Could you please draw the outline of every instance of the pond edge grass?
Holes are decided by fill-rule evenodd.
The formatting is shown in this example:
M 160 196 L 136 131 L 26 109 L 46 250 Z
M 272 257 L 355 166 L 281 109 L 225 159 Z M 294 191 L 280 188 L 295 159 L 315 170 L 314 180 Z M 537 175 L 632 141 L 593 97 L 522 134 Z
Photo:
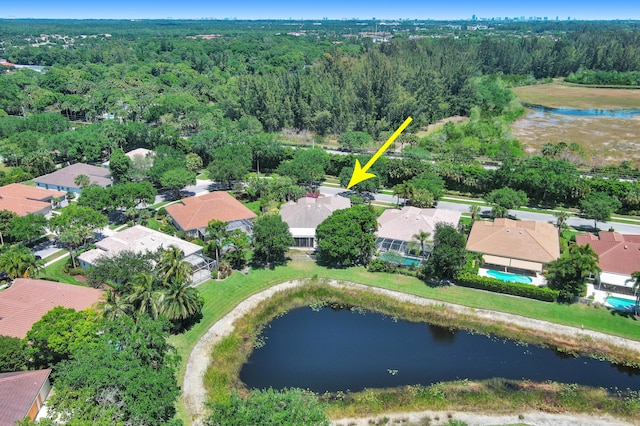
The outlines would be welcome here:
M 461 315 L 446 308 L 444 304 L 427 306 L 392 299 L 385 295 L 358 288 L 338 288 L 327 285 L 327 279 L 306 279 L 308 285 L 280 291 L 237 321 L 233 332 L 213 348 L 205 379 L 210 404 L 225 403 L 233 391 L 244 395 L 248 391 L 239 380 L 240 369 L 254 348 L 260 345 L 259 333 L 270 321 L 292 309 L 307 306 L 315 307 L 328 306 L 346 307 L 365 306 L 367 310 L 415 322 L 426 322 L 450 328 L 463 329 L 475 333 L 496 335 L 528 344 L 550 346 L 567 353 L 589 355 L 602 359 L 601 347 L 592 345 L 588 340 L 575 342 L 567 346 L 546 336 L 524 332 L 504 324 L 486 323 L 471 315 Z M 586 412 L 607 412 L 626 417 L 631 416 L 640 406 L 640 398 L 637 392 L 626 391 L 613 395 L 606 390 L 571 384 L 537 383 L 500 379 L 481 381 L 459 381 L 423 386 L 408 386 L 392 389 L 368 389 L 361 392 L 349 393 L 342 392 L 320 395 L 322 400 L 329 403 L 327 414 L 332 418 L 377 414 L 390 411 L 425 410 L 458 410 L 477 411 L 480 406 L 484 411 L 513 412 L 529 409 Z M 573 398 L 564 398 L 569 390 Z M 640 354 L 635 354 L 636 364 Z M 461 388 L 460 383 L 465 383 L 465 388 Z M 615 356 L 616 350 L 608 354 Z

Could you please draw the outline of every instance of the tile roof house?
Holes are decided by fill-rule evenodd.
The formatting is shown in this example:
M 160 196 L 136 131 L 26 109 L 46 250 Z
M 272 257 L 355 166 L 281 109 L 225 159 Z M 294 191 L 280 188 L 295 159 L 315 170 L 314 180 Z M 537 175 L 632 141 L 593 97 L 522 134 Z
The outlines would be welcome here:
M 155 154 L 154 150 L 150 150 L 145 148 L 137 148 L 127 152 L 124 154 L 133 161 L 143 161 L 148 159 L 149 167 L 151 167 L 152 163 L 152 159 Z M 105 167 L 109 167 L 109 161 L 105 161 L 105 162 L 101 164 Z
M 76 163 L 71 165 L 34 179 L 36 186 L 47 189 L 52 189 L 60 191 L 79 193 L 81 189 L 74 181 L 77 175 L 88 175 L 92 184 L 96 184 L 102 187 L 109 187 L 112 183 L 110 172 L 105 168 L 82 163 Z
M 0 293 L 0 335 L 24 338 L 33 325 L 45 314 L 55 307 L 60 306 L 77 310 L 87 309 L 101 300 L 104 291 L 97 289 L 49 281 L 26 278 L 19 278 L 14 280 L 11 286 Z
M 492 221 L 474 221 L 467 243 L 467 250 L 469 251 L 483 254 L 484 262 L 489 267 L 493 266 L 506 272 L 523 272 L 531 274 L 541 273 L 544 265 L 560 257 L 558 232 L 554 225 L 548 223 L 536 221 L 519 221 L 503 218 L 499 218 Z
M 49 378 L 51 369 L 41 370 L 0 373 L 0 426 L 13 426 L 16 422 L 28 418 L 34 421 L 47 398 L 51 389 Z
M 295 247 L 302 248 L 311 248 L 315 247 L 315 233 L 317 226 L 333 213 L 334 211 L 351 207 L 351 201 L 347 198 L 337 196 L 333 197 L 321 197 L 317 198 L 307 197 L 300 198 L 297 202 L 289 201 L 282 206 L 280 212 L 283 221 L 289 225 L 289 229 L 295 241 Z
M 430 233 L 430 240 L 432 240 L 434 235 L 436 223 L 443 222 L 451 225 L 457 227 L 461 214 L 460 212 L 433 208 L 423 209 L 411 206 L 406 206 L 401 209 L 386 209 L 378 219 L 378 223 L 377 240 L 376 244 L 379 251 L 393 251 L 408 255 L 417 241 L 413 236 L 422 231 Z
M 132 251 L 138 253 L 144 253 L 148 251 L 154 252 L 160 248 L 167 248 L 174 246 L 182 250 L 186 258 L 187 256 L 201 253 L 203 247 L 140 225 L 136 225 L 128 228 L 95 243 L 96 248 L 82 253 L 78 257 L 81 267 L 86 268 L 94 265 L 96 260 L 103 256 L 111 257 L 124 250 Z
M 0 210 L 6 210 L 14 212 L 19 216 L 24 216 L 30 213 L 37 214 L 42 214 L 47 217 L 50 215 L 54 202 L 63 202 L 67 196 L 65 192 L 50 190 L 16 183 L 0 187 Z
M 206 227 L 211 220 L 216 220 L 228 223 L 227 230 L 241 229 L 245 233 L 250 234 L 252 229 L 252 220 L 258 216 L 229 194 L 223 191 L 217 191 L 202 195 L 186 198 L 175 204 L 167 205 L 166 210 L 176 227 L 190 235 L 204 236 Z
M 601 270 L 598 279 L 602 288 L 626 294 L 633 294 L 633 281 L 630 275 L 636 271 L 640 271 L 640 235 L 634 235 L 622 234 L 615 232 L 600 232 L 599 236 L 589 233 L 576 235 L 576 243 L 579 245 L 589 245 L 599 255 L 599 266 Z

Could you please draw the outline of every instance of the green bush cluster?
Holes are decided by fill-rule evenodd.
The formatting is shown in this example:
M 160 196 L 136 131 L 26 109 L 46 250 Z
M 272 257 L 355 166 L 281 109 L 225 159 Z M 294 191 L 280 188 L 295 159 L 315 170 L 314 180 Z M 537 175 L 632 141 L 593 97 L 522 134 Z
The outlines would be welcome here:
M 538 287 L 528 284 L 503 282 L 497 279 L 472 275 L 468 273 L 461 273 L 456 280 L 456 284 L 461 286 L 485 290 L 494 292 L 507 294 L 539 300 L 549 302 L 556 302 L 558 298 L 558 291 L 543 287 Z
M 413 267 L 408 268 L 400 266 L 396 263 L 383 260 L 379 258 L 373 258 L 366 267 L 369 272 L 374 272 L 391 273 L 400 274 L 410 276 L 416 276 L 416 269 Z

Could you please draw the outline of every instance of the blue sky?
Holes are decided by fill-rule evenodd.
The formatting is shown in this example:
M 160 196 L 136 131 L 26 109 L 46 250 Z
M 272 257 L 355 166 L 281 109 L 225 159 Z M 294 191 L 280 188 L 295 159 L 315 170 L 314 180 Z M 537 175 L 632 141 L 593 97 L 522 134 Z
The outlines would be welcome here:
M 573 19 L 640 19 L 640 0 L 615 0 L 595 2 L 591 0 L 472 0 L 439 1 L 427 0 L 384 1 L 378 0 L 363 1 L 359 0 L 276 0 L 268 1 L 250 0 L 246 1 L 220 0 L 68 0 L 33 0 L 27 1 L 1 0 L 0 18 L 124 18 L 128 19 L 181 18 L 294 19 L 320 19 L 324 17 L 331 19 L 351 18 L 368 19 L 374 18 L 381 19 L 469 19 L 474 14 L 479 17 L 526 17 L 535 16 L 566 20 L 569 16 Z

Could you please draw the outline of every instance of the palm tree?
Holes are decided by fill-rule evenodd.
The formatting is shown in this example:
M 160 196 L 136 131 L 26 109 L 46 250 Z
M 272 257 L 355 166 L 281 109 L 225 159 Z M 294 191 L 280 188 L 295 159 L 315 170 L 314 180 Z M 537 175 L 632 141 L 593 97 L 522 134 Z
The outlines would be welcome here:
M 119 317 L 124 316 L 128 316 L 132 311 L 132 305 L 128 303 L 121 297 L 117 297 L 116 293 L 111 290 L 107 290 L 105 296 L 105 300 L 99 303 L 99 306 L 101 309 L 104 317 L 109 320 L 113 320 Z
M 171 281 L 167 286 L 163 292 L 163 298 L 160 305 L 160 313 L 166 316 L 168 319 L 173 321 L 184 320 L 201 311 L 203 305 L 203 301 L 197 289 L 192 287 L 187 286 L 185 282 Z
M 155 278 L 152 273 L 145 272 L 141 272 L 132 276 L 131 284 L 133 288 L 131 293 L 123 297 L 123 301 L 131 304 L 137 313 L 149 313 L 155 319 L 157 319 L 160 311 L 160 306 L 162 303 L 164 296 L 163 292 L 155 288 Z
M 425 243 L 429 238 L 432 234 L 423 230 L 420 230 L 420 231 L 412 236 L 412 238 L 416 239 L 420 243 L 421 251 L 421 256 L 424 257 L 425 253 Z
M 208 249 L 215 252 L 216 267 L 218 266 L 220 259 L 221 250 L 227 239 L 228 235 L 227 224 L 221 221 L 215 220 L 210 221 L 205 229 L 205 237 L 208 242 Z
M 24 278 L 36 276 L 39 270 L 42 266 L 42 262 L 36 259 L 32 252 L 26 247 L 18 246 L 20 247 L 13 247 L 7 250 L 0 255 L 0 269 L 6 272 L 10 279 L 14 279 L 20 277 Z
M 632 277 L 635 281 L 633 287 L 634 295 L 636 296 L 636 300 L 634 308 L 634 312 L 636 316 L 639 315 L 640 309 L 640 272 L 638 271 L 637 271 L 632 273 Z
M 404 182 L 393 187 L 393 195 L 398 195 L 398 205 L 400 196 L 405 199 L 404 205 L 406 205 L 409 199 L 414 196 L 415 190 L 414 185 L 410 182 Z
M 556 225 L 558 229 L 558 233 L 561 234 L 562 230 L 566 226 L 566 222 L 569 217 L 571 217 L 571 213 L 564 211 L 557 211 L 553 213 L 554 217 L 556 217 Z
M 471 215 L 471 219 L 472 223 L 476 220 L 477 216 L 481 213 L 481 208 L 480 206 L 476 204 L 473 204 L 469 206 L 469 211 Z
M 72 228 L 60 234 L 59 238 L 60 242 L 64 243 L 67 247 L 69 252 L 72 263 L 72 267 L 76 269 L 76 260 L 74 255 L 74 251 L 84 243 L 86 235 L 84 235 L 82 231 L 76 228 Z
M 191 264 L 183 260 L 184 254 L 182 250 L 174 246 L 170 246 L 169 249 L 164 250 L 161 255 L 156 270 L 158 273 L 160 278 L 165 285 L 172 281 L 185 282 L 189 280 L 192 271 Z
M 244 267 L 246 260 L 246 253 L 250 246 L 250 241 L 248 237 L 245 233 L 238 229 L 235 229 L 229 236 L 229 241 L 232 246 L 232 250 L 229 250 L 226 255 L 233 268 L 237 269 L 241 269 Z
M 74 177 L 74 184 L 81 188 L 84 188 L 90 185 L 91 183 L 89 176 L 84 174 L 80 174 Z
M 502 218 L 506 217 L 508 213 L 508 209 L 502 206 L 498 205 L 494 205 L 491 210 L 491 214 L 494 219 L 497 218 Z
M 583 283 L 589 274 L 593 274 L 595 275 L 601 271 L 600 267 L 598 266 L 599 258 L 598 254 L 593 250 L 589 244 L 585 245 L 580 245 L 574 244 L 568 249 L 572 257 L 573 263 L 579 275 L 579 277 Z

